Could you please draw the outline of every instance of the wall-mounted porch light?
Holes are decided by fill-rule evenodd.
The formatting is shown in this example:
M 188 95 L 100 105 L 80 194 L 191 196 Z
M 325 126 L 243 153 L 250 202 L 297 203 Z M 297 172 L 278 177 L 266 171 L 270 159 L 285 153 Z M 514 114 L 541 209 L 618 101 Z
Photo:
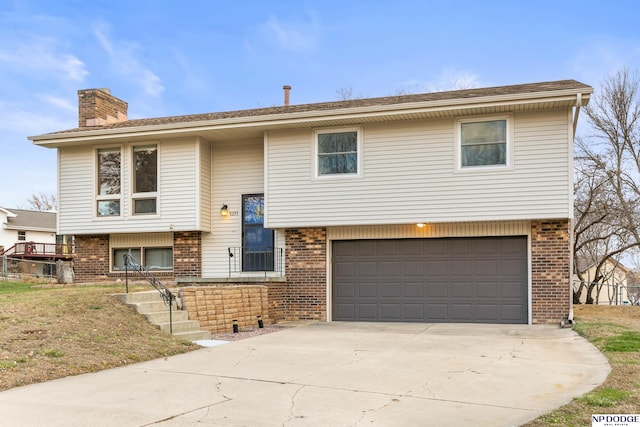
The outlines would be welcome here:
M 223 204 L 220 210 L 220 214 L 222 217 L 226 217 L 230 215 L 229 214 L 228 205 L 227 204 Z

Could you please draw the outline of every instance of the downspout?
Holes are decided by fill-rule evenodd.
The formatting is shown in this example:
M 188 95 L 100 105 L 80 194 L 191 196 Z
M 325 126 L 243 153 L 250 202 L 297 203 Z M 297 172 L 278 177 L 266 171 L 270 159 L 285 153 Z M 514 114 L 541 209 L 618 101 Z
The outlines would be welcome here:
M 573 262 L 574 258 L 573 254 L 574 242 L 574 228 L 573 219 L 570 222 L 570 237 L 569 242 L 571 250 L 570 251 L 570 261 L 569 265 L 570 269 L 569 286 L 569 311 L 567 319 L 560 322 L 560 326 L 563 328 L 568 328 L 572 327 L 574 322 L 573 299 L 573 274 L 574 269 Z M 573 128 L 572 141 L 576 140 L 575 139 L 578 121 L 582 100 L 582 94 L 578 93 L 576 97 L 576 102 L 573 117 Z

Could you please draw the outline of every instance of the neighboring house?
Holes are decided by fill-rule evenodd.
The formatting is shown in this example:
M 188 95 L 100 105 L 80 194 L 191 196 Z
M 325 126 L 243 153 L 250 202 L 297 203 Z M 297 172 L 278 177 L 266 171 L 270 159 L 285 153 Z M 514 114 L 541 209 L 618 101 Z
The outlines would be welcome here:
M 625 305 L 630 304 L 628 292 L 628 288 L 631 284 L 629 280 L 631 276 L 630 270 L 622 264 L 611 260 L 607 260 L 597 273 L 597 266 L 583 258 L 578 258 L 578 266 L 584 280 L 584 285 L 580 297 L 580 302 L 584 304 L 587 298 L 587 291 L 590 283 L 597 280 L 597 284 L 592 291 L 592 296 L 594 300 L 594 304 L 607 305 Z M 581 283 L 577 277 L 574 280 L 574 290 Z M 597 275 L 603 276 L 599 279 Z
M 56 213 L 34 211 L 18 209 L 8 209 L 0 207 L 0 253 L 11 248 L 18 243 L 31 242 L 56 244 Z
M 289 86 L 285 86 L 285 105 L 270 108 L 147 119 L 127 120 L 127 103 L 100 89 L 79 90 L 79 128 L 29 138 L 37 145 L 58 150 L 59 233 L 75 235 L 75 280 L 119 279 L 124 276 L 122 255 L 129 251 L 161 279 L 181 284 L 263 283 L 268 289 L 270 319 L 510 323 L 555 323 L 568 318 L 571 298 L 570 223 L 572 216 L 573 138 L 580 108 L 587 104 L 593 87 L 572 80 L 289 106 Z

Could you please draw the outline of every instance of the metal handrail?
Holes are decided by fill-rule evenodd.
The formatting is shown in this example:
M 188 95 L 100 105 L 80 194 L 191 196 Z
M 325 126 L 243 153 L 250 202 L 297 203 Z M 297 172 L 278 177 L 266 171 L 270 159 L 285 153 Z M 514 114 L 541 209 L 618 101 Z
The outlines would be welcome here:
M 283 273 L 283 256 L 284 252 L 283 248 L 271 247 L 260 248 L 252 247 L 227 247 L 228 257 L 228 272 L 230 277 L 233 274 L 240 274 L 250 272 L 263 272 L 265 275 L 270 272 L 279 273 Z
M 138 272 L 140 276 L 144 277 L 160 294 L 164 302 L 169 308 L 170 333 L 173 334 L 172 321 L 172 307 L 176 297 L 166 286 L 135 259 L 131 254 L 131 250 L 123 255 L 125 270 L 125 275 L 126 293 L 129 293 L 128 282 L 128 273 L 129 267 Z

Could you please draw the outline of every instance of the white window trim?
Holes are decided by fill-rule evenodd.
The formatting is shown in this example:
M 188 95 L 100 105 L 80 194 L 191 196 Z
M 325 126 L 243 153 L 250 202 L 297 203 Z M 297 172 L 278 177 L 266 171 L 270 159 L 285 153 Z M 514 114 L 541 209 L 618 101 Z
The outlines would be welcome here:
M 324 180 L 327 179 L 331 180 L 340 179 L 352 179 L 362 177 L 363 173 L 363 130 L 361 126 L 349 127 L 327 128 L 315 129 L 313 130 L 312 143 L 312 154 L 313 172 L 312 179 Z M 318 135 L 329 133 L 351 132 L 356 131 L 357 135 L 357 173 L 341 174 L 319 174 L 318 140 Z
M 160 143 L 156 141 L 144 142 L 133 144 L 131 144 L 129 151 L 130 161 L 128 177 L 130 199 L 129 208 L 129 213 L 131 217 L 140 218 L 156 218 L 160 217 L 160 179 L 161 173 L 160 169 L 161 165 L 160 159 L 161 155 Z M 135 167 L 133 164 L 135 157 L 134 152 L 135 148 L 145 146 L 155 146 L 157 151 L 157 163 L 156 167 L 157 171 L 157 191 L 155 192 L 134 193 L 135 183 Z M 155 197 L 156 201 L 156 213 L 135 213 L 135 200 L 146 199 L 150 199 Z
M 494 171 L 505 171 L 513 169 L 513 147 L 514 143 L 513 124 L 513 116 L 510 114 L 506 115 L 473 117 L 460 118 L 454 121 L 454 138 L 455 142 L 454 169 L 455 173 L 482 173 Z M 473 123 L 487 121 L 494 121 L 497 120 L 506 120 L 506 165 L 487 165 L 462 167 L 461 144 L 461 123 Z
M 92 184 L 94 197 L 92 210 L 94 220 L 105 221 L 109 221 L 120 220 L 124 217 L 123 213 L 125 208 L 123 197 L 124 189 L 124 173 L 123 169 L 125 164 L 125 151 L 123 145 L 109 145 L 105 146 L 98 146 L 93 149 L 93 180 Z M 99 150 L 103 150 L 106 149 L 119 149 L 121 158 L 120 183 L 120 194 L 114 195 L 100 195 L 98 190 L 99 182 L 99 163 L 98 156 Z M 98 201 L 120 201 L 120 215 L 112 215 L 102 216 L 98 214 Z

